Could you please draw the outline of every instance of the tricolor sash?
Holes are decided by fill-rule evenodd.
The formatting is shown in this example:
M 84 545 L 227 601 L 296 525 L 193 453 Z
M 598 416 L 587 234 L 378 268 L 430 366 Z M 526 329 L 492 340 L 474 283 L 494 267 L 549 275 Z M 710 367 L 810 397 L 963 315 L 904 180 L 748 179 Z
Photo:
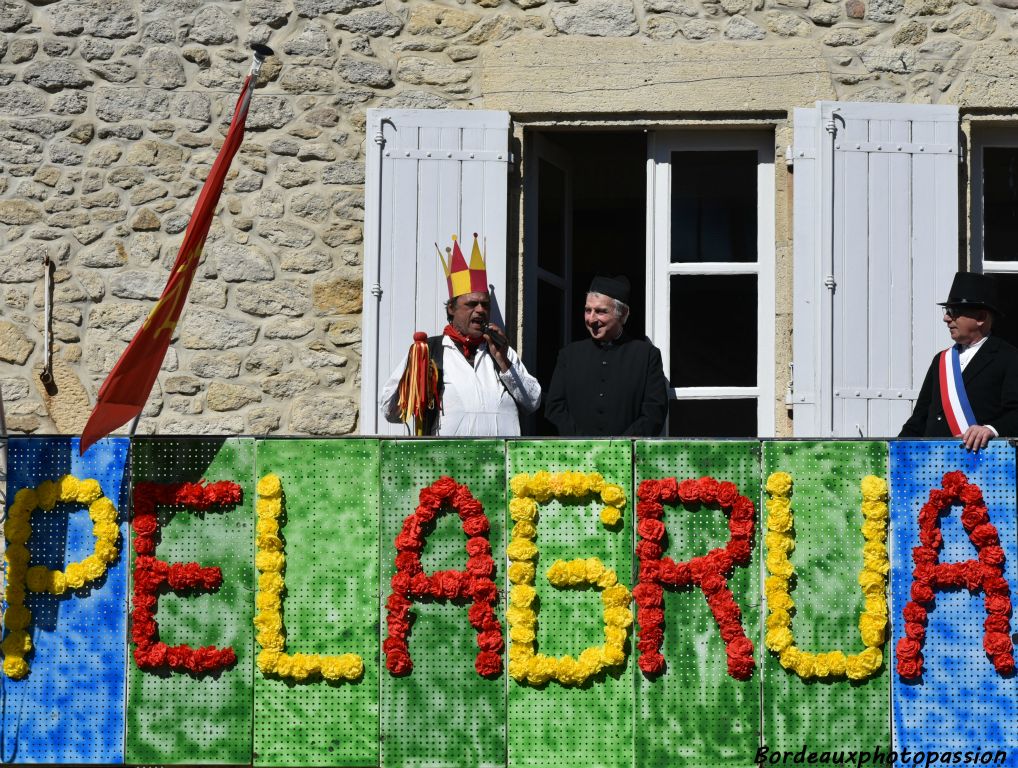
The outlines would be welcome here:
M 952 435 L 956 437 L 963 435 L 968 428 L 977 423 L 965 390 L 960 363 L 959 351 L 957 345 L 940 353 L 939 370 L 940 387 L 942 406 Z

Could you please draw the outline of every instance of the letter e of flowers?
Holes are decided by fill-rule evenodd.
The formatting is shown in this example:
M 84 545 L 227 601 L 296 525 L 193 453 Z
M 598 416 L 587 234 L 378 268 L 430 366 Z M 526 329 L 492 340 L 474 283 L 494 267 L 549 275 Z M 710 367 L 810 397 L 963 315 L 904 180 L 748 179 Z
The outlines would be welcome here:
M 222 481 L 211 483 L 168 483 L 140 482 L 135 486 L 132 524 L 134 549 L 136 553 L 133 572 L 133 609 L 131 613 L 131 633 L 135 648 L 133 654 L 138 667 L 144 670 L 154 670 L 167 667 L 174 671 L 200 675 L 218 671 L 236 663 L 236 656 L 232 647 L 218 648 L 207 646 L 195 649 L 187 645 L 169 646 L 159 639 L 159 628 L 155 619 L 160 591 L 164 586 L 176 592 L 209 591 L 217 590 L 223 581 L 220 567 L 202 567 L 197 563 L 168 563 L 154 556 L 160 525 L 156 513 L 156 506 L 170 506 L 199 511 L 238 505 L 241 500 L 241 487 L 234 482 Z

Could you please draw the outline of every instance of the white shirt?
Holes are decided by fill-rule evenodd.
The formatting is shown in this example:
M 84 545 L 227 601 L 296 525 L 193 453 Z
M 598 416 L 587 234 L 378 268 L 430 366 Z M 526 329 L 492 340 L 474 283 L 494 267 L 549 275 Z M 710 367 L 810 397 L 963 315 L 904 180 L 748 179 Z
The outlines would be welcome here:
M 961 370 L 964 371 L 966 367 L 978 351 L 980 347 L 984 344 L 988 336 L 984 336 L 979 340 L 959 349 L 959 365 Z M 998 437 L 1000 433 L 991 425 L 987 424 L 982 426 L 984 426 L 991 430 L 994 437 Z
M 979 340 L 959 349 L 959 360 L 960 368 L 963 372 L 978 350 L 985 342 L 988 337 L 984 336 Z
M 508 348 L 505 353 L 511 367 L 505 372 L 500 372 L 484 341 L 480 344 L 471 364 L 448 336 L 443 336 L 443 378 L 442 409 L 438 416 L 435 432 L 437 436 L 520 436 L 519 410 L 529 414 L 537 409 L 541 398 L 541 385 L 526 369 L 514 350 Z M 384 386 L 380 398 L 381 412 L 388 422 L 399 423 L 398 385 L 405 366 L 405 359 L 393 372 Z

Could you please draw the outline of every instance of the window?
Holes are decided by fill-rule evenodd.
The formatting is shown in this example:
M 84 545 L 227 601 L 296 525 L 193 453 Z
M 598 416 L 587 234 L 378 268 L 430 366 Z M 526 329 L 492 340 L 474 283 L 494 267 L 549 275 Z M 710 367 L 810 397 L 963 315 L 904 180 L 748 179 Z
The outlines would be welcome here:
M 1003 315 L 995 320 L 994 333 L 1014 344 L 1018 344 L 1018 127 L 1005 128 L 974 128 L 972 148 L 972 215 L 971 220 L 972 270 L 995 274 Z
M 660 133 L 651 136 L 649 170 L 654 198 L 647 211 L 651 234 L 647 270 L 651 307 L 648 313 L 648 334 L 661 349 L 673 399 L 670 409 L 668 435 L 689 437 L 712 436 L 745 437 L 774 435 L 774 147 L 771 133 L 716 130 Z

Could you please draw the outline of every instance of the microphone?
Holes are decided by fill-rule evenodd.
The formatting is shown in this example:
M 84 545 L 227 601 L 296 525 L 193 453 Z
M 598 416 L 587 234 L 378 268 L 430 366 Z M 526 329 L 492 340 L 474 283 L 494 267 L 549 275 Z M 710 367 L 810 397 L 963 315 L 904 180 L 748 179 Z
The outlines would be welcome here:
M 508 340 L 496 327 L 489 323 L 484 328 L 483 333 L 489 337 L 493 345 L 500 349 L 506 348 L 508 345 Z

